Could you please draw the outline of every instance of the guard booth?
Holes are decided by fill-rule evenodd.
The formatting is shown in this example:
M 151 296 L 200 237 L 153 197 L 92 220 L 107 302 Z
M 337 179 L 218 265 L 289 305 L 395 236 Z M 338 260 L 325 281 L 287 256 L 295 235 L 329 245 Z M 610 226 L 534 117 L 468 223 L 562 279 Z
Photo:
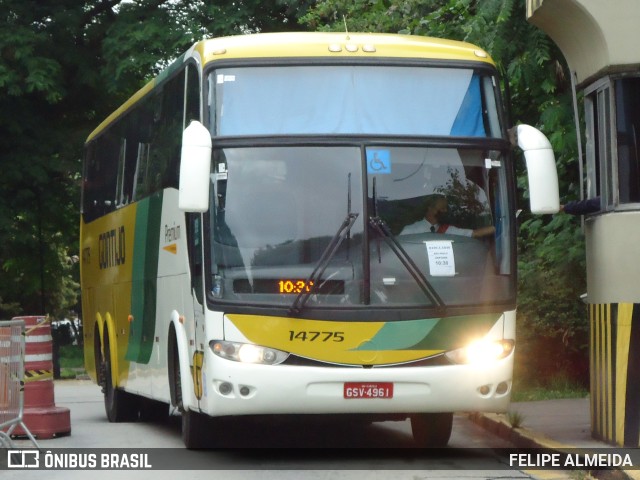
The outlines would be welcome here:
M 640 50 L 640 30 L 637 23 L 640 7 L 638 0 L 617 0 L 613 2 L 598 0 L 527 0 L 527 17 L 530 22 L 545 31 L 561 49 L 570 69 L 575 90 L 583 94 L 586 129 L 584 136 L 584 197 L 600 199 L 600 211 L 585 216 L 585 227 L 587 262 L 587 299 L 590 321 L 591 411 L 592 436 L 618 446 L 638 447 L 640 443 Z

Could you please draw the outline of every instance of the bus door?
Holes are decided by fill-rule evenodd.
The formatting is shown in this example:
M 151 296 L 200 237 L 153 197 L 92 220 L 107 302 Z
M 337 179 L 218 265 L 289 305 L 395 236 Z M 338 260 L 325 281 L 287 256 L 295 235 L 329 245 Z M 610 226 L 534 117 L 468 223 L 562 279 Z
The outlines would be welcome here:
M 187 217 L 190 273 L 191 282 L 190 287 L 193 311 L 194 327 L 190 340 L 194 340 L 189 349 L 191 356 L 190 362 L 194 383 L 196 398 L 200 401 L 203 391 L 202 378 L 202 371 L 204 352 L 204 323 L 205 319 L 204 310 L 203 254 L 202 247 L 202 213 L 186 213 Z

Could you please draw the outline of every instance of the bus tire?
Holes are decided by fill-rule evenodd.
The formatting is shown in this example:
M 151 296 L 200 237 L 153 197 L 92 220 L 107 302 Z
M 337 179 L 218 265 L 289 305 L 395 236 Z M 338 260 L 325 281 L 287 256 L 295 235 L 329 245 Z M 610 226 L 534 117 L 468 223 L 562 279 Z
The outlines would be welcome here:
M 94 328 L 94 359 L 96 374 L 96 381 L 98 385 L 102 388 L 102 393 L 104 394 L 106 386 L 105 381 L 106 374 L 105 373 L 106 365 L 102 353 L 102 345 L 97 324 Z
M 448 444 L 452 431 L 453 413 L 447 412 L 441 413 L 424 413 L 412 414 L 410 418 L 413 437 L 417 447 L 422 448 L 435 448 L 444 447 Z
M 176 337 L 175 328 L 172 323 L 169 331 L 168 338 L 167 365 L 168 381 L 170 393 L 170 405 L 182 410 L 183 406 L 181 395 L 181 385 L 180 387 L 181 378 L 178 359 L 179 355 Z
M 109 340 L 109 336 L 105 329 L 104 344 L 104 401 L 106 414 L 109 421 L 117 423 L 136 420 L 138 415 L 139 408 L 137 400 L 137 397 L 114 386 L 112 378 L 112 365 Z
M 209 448 L 211 446 L 208 437 L 209 434 L 216 434 L 208 428 L 209 418 L 205 415 L 192 410 L 186 410 L 182 412 L 182 437 L 184 445 L 189 449 Z

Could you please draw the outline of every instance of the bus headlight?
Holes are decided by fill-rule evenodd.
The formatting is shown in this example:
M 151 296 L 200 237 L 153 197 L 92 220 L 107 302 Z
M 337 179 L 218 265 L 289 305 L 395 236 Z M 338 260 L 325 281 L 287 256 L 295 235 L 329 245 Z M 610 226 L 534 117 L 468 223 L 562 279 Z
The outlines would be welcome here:
M 488 364 L 497 361 L 506 357 L 514 350 L 514 340 L 479 340 L 473 342 L 465 347 L 448 352 L 444 355 L 451 361 L 457 364 L 470 364 L 479 365 Z
M 245 363 L 275 365 L 282 363 L 288 358 L 289 354 L 286 352 L 253 344 L 241 343 L 237 342 L 221 341 L 211 340 L 210 347 L 213 353 L 222 358 L 229 360 Z

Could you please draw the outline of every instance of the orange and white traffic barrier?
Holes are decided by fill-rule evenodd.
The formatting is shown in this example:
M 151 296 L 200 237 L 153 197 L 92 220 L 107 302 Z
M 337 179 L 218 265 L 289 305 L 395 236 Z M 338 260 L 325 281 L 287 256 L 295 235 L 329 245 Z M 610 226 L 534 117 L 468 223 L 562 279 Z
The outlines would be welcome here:
M 22 434 L 28 436 L 36 448 L 40 448 L 35 439 L 23 421 L 24 399 L 24 383 L 25 327 L 24 320 L 12 320 L 10 321 L 0 321 L 0 446 L 11 448 L 16 447 L 11 438 L 16 427 L 20 427 Z
M 24 316 L 14 318 L 24 321 L 26 326 L 26 343 L 24 365 L 25 370 L 24 379 L 24 410 L 23 421 L 34 436 L 43 439 L 70 434 L 71 430 L 69 409 L 55 406 L 53 375 L 53 350 L 51 330 L 51 325 L 47 317 L 41 316 Z M 18 426 L 12 434 L 18 436 L 24 433 Z

